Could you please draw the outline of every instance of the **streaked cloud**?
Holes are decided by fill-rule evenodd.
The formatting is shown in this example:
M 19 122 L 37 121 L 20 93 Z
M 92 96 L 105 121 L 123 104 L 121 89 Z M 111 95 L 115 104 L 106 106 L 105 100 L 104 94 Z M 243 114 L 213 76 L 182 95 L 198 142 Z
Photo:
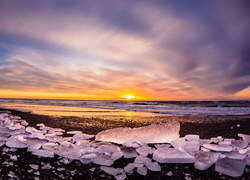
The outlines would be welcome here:
M 12 90 L 46 92 L 77 94 L 84 96 L 115 98 L 126 92 L 130 92 L 142 97 L 147 97 L 157 99 L 198 99 L 237 98 L 238 94 L 248 88 L 250 84 L 250 53 L 250 39 L 248 34 L 250 30 L 250 14 L 248 1 L 198 1 L 194 0 L 182 3 L 174 1 L 129 1 L 125 2 L 119 1 L 112 1 L 104 2 L 96 0 L 90 1 L 75 1 L 70 3 L 66 1 L 4 1 L 0 2 L 0 81 L 2 85 L 0 90 Z M 250 94 L 243 96 L 249 98 Z

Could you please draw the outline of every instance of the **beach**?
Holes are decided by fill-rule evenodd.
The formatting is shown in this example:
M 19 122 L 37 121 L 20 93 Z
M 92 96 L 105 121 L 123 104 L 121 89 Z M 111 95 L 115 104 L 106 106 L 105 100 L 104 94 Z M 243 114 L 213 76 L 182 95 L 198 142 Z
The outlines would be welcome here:
M 24 149 L 19 149 L 13 152 L 2 145 L 1 150 L 1 170 L 0 174 L 2 179 L 113 179 L 114 177 L 103 172 L 98 165 L 92 164 L 83 164 L 79 161 L 75 160 L 67 164 L 63 163 L 61 158 L 57 156 L 53 158 L 39 158 Z M 197 134 L 203 139 L 220 136 L 224 138 L 233 138 L 240 139 L 237 135 L 238 133 L 249 134 L 250 120 L 250 116 L 203 116 L 186 115 L 182 116 L 166 116 L 162 118 L 159 117 L 157 123 L 176 121 L 180 121 L 180 136 L 183 137 L 188 134 Z M 36 127 L 37 124 L 42 123 L 50 127 L 63 129 L 67 131 L 73 131 L 78 130 L 88 134 L 94 134 L 94 135 L 103 130 L 119 127 L 140 127 L 152 124 L 152 121 L 146 120 L 142 121 L 138 121 L 136 117 L 134 122 L 133 118 L 117 120 L 118 119 L 105 119 L 64 116 L 47 116 L 10 110 L 12 115 L 19 116 L 27 121 L 31 127 Z M 234 179 L 231 177 L 214 171 L 214 165 L 205 171 L 202 171 L 195 169 L 193 164 L 181 164 L 172 163 L 170 164 L 161 164 L 161 171 L 159 172 L 148 171 L 147 175 L 143 176 L 135 172 L 131 175 L 127 175 L 127 179 L 211 179 Z M 134 160 L 122 158 L 115 162 L 114 167 L 122 167 Z M 249 167 L 248 165 L 244 173 L 245 174 L 235 179 L 249 179 Z M 200 120 L 205 118 L 206 119 L 210 118 L 212 120 L 205 122 Z M 1 112 L 5 109 L 0 109 Z

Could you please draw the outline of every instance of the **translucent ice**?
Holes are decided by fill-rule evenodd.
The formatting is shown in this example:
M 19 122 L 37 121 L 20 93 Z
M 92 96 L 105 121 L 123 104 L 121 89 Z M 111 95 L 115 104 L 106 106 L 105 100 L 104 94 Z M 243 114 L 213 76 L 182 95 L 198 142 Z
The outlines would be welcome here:
M 186 146 L 186 142 L 185 138 L 177 138 L 179 139 L 175 139 L 174 141 L 171 141 L 171 144 L 174 148 L 179 150 L 180 151 L 185 152 L 184 147 Z
M 137 156 L 134 161 L 134 163 L 140 164 L 144 164 L 145 165 L 149 163 L 151 163 L 152 160 L 150 158 L 143 156 L 139 155 L 141 156 Z
M 153 155 L 153 159 L 161 163 L 193 163 L 195 160 L 195 158 L 189 154 L 185 152 L 182 152 L 176 149 L 172 148 L 160 148 L 156 150 Z
M 103 154 L 99 154 L 94 160 L 93 158 L 93 163 L 100 165 L 107 166 L 111 166 L 114 162 L 113 158 L 112 160 L 111 157 L 111 156 Z
M 6 142 L 6 144 L 8 147 L 19 148 L 26 148 L 27 146 L 27 144 L 17 139 L 11 138 Z
M 111 159 L 113 159 L 115 161 L 123 156 L 123 152 L 119 151 L 112 153 Z
M 38 156 L 46 157 L 50 157 L 53 158 L 54 157 L 54 153 L 52 151 L 41 149 L 34 151 L 31 153 Z
M 100 132 L 96 135 L 96 140 L 103 141 L 107 141 L 122 144 L 129 141 L 135 141 L 149 143 L 167 143 L 172 141 L 179 137 L 179 132 L 180 126 L 179 122 L 167 122 L 169 123 L 155 124 L 154 124 L 147 126 L 136 128 L 118 128 L 107 130 Z
M 111 145 L 102 145 L 96 148 L 95 151 L 101 153 L 106 153 L 104 152 L 110 153 L 117 152 L 115 151 L 120 151 L 120 148 L 118 146 L 110 144 Z
M 230 152 L 234 149 L 232 147 L 228 145 L 224 145 L 210 144 L 203 144 L 204 147 L 215 151 L 228 152 Z
M 198 136 L 200 135 L 196 135 L 188 134 L 189 135 L 185 135 L 185 139 L 188 141 L 198 141 L 200 137 Z
M 201 170 L 205 170 L 209 168 L 211 166 L 217 161 L 220 156 L 221 153 L 206 152 L 198 151 L 197 153 L 196 151 L 195 159 L 195 163 L 194 165 L 196 169 Z
M 136 150 L 139 154 L 144 156 L 148 156 L 148 154 L 152 154 L 153 151 L 151 147 L 147 146 L 143 146 L 136 149 Z
M 137 171 L 140 175 L 146 176 L 147 174 L 147 168 L 145 167 L 139 167 L 138 166 Z
M 152 171 L 161 171 L 161 169 L 160 165 L 156 162 L 151 162 L 147 164 L 147 168 Z
M 135 149 L 131 147 L 126 147 L 122 146 L 121 149 L 121 150 L 123 153 L 125 158 L 132 158 L 137 157 L 138 154 L 137 153 Z
M 60 155 L 63 157 L 65 157 L 69 159 L 75 160 L 79 160 L 79 159 L 81 155 L 81 151 L 80 150 L 70 149 L 68 150 L 67 150 L 61 153 Z
M 228 175 L 234 177 L 238 177 L 242 175 L 244 171 L 246 165 L 246 161 L 240 160 L 231 159 L 227 158 L 222 158 L 224 159 L 219 159 L 216 163 L 215 167 L 215 171 Z

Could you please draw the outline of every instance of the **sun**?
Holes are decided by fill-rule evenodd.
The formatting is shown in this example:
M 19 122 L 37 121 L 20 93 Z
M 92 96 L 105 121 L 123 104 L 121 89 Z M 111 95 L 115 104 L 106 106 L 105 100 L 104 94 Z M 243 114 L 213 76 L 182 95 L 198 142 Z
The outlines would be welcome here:
M 127 100 L 132 100 L 136 98 L 135 96 L 131 95 L 126 95 L 123 97 Z

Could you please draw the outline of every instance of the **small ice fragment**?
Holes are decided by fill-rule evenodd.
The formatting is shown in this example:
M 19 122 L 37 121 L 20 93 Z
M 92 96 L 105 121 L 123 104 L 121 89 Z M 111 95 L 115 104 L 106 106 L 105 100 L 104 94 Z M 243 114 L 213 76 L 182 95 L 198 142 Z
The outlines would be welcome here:
M 123 180 L 127 178 L 126 174 L 118 174 L 120 175 L 116 175 L 115 178 L 117 180 Z
M 80 161 L 84 164 L 88 164 L 92 162 L 92 161 L 98 157 L 99 156 L 95 153 L 89 153 L 91 154 L 87 154 L 80 157 Z
M 81 151 L 79 150 L 74 150 L 76 149 L 72 150 L 68 149 L 70 150 L 67 150 L 61 153 L 60 155 L 63 157 L 65 157 L 69 159 L 75 160 L 79 160 L 79 159 L 81 155 Z
M 215 167 L 215 171 L 234 177 L 238 177 L 242 175 L 244 171 L 246 165 L 246 161 L 241 160 L 237 160 L 228 158 L 222 158 L 224 159 L 219 159 L 216 163 Z
M 240 154 L 244 154 L 250 152 L 250 146 L 248 146 L 248 147 L 244 149 L 240 149 L 239 152 Z
M 250 135 L 243 134 L 239 133 L 238 136 L 241 137 L 242 137 L 243 141 L 245 141 L 249 143 L 250 143 Z
M 7 141 L 0 140 L 0 146 L 3 146 L 6 142 Z
M 157 149 L 160 148 L 168 148 L 172 145 L 168 144 L 156 144 L 154 145 Z
M 241 140 L 235 140 L 231 142 L 231 146 L 235 147 L 237 149 L 243 149 L 247 147 L 249 143 L 249 142 Z
M 186 134 L 184 138 L 188 141 L 198 141 L 200 137 L 198 136 L 200 135 L 196 135 L 188 134 L 187 136 Z
M 123 156 L 123 152 L 119 151 L 112 153 L 111 158 L 112 159 L 115 161 L 119 159 Z
M 195 163 L 194 165 L 196 169 L 201 170 L 205 170 L 209 168 L 211 166 L 217 161 L 220 156 L 221 153 L 206 152 L 198 151 L 197 153 L 196 151 L 195 159 Z
M 44 127 L 46 126 L 42 123 L 38 123 L 40 124 L 36 124 L 36 126 L 40 127 Z
M 199 142 L 200 142 L 200 146 L 202 146 L 204 144 L 209 144 L 213 141 L 210 139 L 200 139 Z
M 100 165 L 107 166 L 111 166 L 114 162 L 113 158 L 112 160 L 111 157 L 111 156 L 103 154 L 100 154 L 96 157 L 98 158 L 93 159 L 93 163 Z
M 115 176 L 124 172 L 124 169 L 120 168 L 116 168 L 112 167 L 101 166 L 100 169 L 104 171 L 108 174 Z
M 210 144 L 203 144 L 204 147 L 215 151 L 228 152 L 230 152 L 234 149 L 232 147 L 228 145 L 224 145 Z
M 179 122 L 167 122 L 169 123 L 154 124 L 147 126 L 136 128 L 116 128 L 99 132 L 96 136 L 96 140 L 103 141 L 107 141 L 116 143 L 121 144 L 131 141 L 135 141 L 147 143 L 168 143 L 174 140 L 179 137 L 179 132 L 180 126 Z
M 82 134 L 82 131 L 68 131 L 67 134 Z
M 171 141 L 171 145 L 176 149 L 180 151 L 185 152 L 184 147 L 186 146 L 186 142 L 185 138 L 178 138 L 173 141 Z
M 195 140 L 194 142 L 193 140 L 191 141 L 192 140 L 186 142 L 185 150 L 189 152 L 196 151 L 198 151 L 200 148 L 200 142 Z
M 242 125 L 238 124 L 237 123 L 237 127 L 240 127 Z
M 120 149 L 118 146 L 111 144 L 109 145 L 102 145 L 96 148 L 95 151 L 101 153 L 107 153 L 105 152 L 110 153 L 116 152 L 121 150 Z
M 38 168 L 39 166 L 35 164 L 30 164 L 30 167 L 33 169 L 38 170 Z
M 172 171 L 170 171 L 165 175 L 170 176 L 172 176 L 173 175 Z
M 122 144 L 123 146 L 128 147 L 138 148 L 142 145 L 138 142 L 134 141 L 128 141 L 130 142 L 126 142 Z
M 17 139 L 11 138 L 6 142 L 6 146 L 14 148 L 26 148 L 27 146 L 27 144 Z
M 233 151 L 228 153 L 223 153 L 223 155 L 226 155 L 224 156 L 229 158 L 232 159 L 244 160 L 246 158 L 247 154 L 242 154 L 237 151 Z
M 143 146 L 136 149 L 136 150 L 139 154 L 144 156 L 148 156 L 148 154 L 152 154 L 153 151 L 151 147 L 147 146 Z
M 211 138 L 211 142 L 212 141 L 215 143 L 217 143 L 224 140 L 223 139 L 221 136 L 217 136 L 219 137 L 213 138 L 215 137 Z
M 147 168 L 152 171 L 161 171 L 161 168 L 158 162 L 151 162 L 147 164 Z
M 120 148 L 123 153 L 125 158 L 132 158 L 137 157 L 138 154 L 137 153 L 135 149 L 131 147 L 125 147 L 123 146 Z
M 46 157 L 49 157 L 53 158 L 54 157 L 54 153 L 51 151 L 43 149 L 39 149 L 41 150 L 36 150 L 31 153 L 38 156 Z
M 185 152 L 182 152 L 176 149 L 172 148 L 160 148 L 156 150 L 153 155 L 153 159 L 161 163 L 193 163 L 195 160 L 195 158 L 189 154 Z
M 125 172 L 129 172 L 133 171 L 133 170 L 135 167 L 133 163 L 131 163 L 127 164 L 124 168 Z
M 140 175 L 145 176 L 147 175 L 147 168 L 145 167 L 139 167 L 138 166 L 137 171 Z
M 141 164 L 147 165 L 145 164 L 151 163 L 152 160 L 149 158 L 141 155 L 139 156 L 138 156 L 135 158 L 134 163 Z
M 73 136 L 73 141 L 76 142 L 80 140 L 87 140 L 92 138 L 96 136 L 95 135 L 91 135 L 83 133 L 78 133 Z

